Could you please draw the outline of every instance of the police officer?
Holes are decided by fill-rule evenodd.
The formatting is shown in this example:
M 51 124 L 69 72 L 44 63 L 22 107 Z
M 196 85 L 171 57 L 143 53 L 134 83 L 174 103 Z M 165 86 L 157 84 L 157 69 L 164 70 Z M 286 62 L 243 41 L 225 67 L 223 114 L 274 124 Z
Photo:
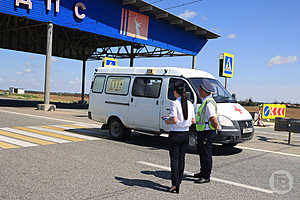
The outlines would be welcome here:
M 188 146 L 189 140 L 189 127 L 195 123 L 195 114 L 193 104 L 187 99 L 187 95 L 184 87 L 180 86 L 175 86 L 174 93 L 176 99 L 171 106 L 169 118 L 165 120 L 165 123 L 170 125 L 169 142 L 169 153 L 170 157 L 171 173 L 172 185 L 169 190 L 169 192 L 174 192 L 179 193 L 179 189 L 183 176 L 184 169 L 185 165 L 185 156 L 186 150 Z
M 202 103 L 198 110 L 196 118 L 196 128 L 197 134 L 198 150 L 200 158 L 200 173 L 194 174 L 194 178 L 200 178 L 194 182 L 196 183 L 206 183 L 210 182 L 210 178 L 212 167 L 212 141 L 216 135 L 216 130 L 221 129 L 217 119 L 217 106 L 211 94 L 215 92 L 215 88 L 212 83 L 208 79 L 204 79 L 199 88 L 199 94 L 202 100 Z

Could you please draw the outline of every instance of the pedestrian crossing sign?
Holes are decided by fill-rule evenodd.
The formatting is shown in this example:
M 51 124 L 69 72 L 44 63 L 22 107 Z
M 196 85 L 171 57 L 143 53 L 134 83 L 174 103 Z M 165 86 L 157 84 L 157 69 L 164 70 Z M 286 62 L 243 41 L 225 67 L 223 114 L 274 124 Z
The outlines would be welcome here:
M 104 60 L 104 67 L 116 67 L 117 65 L 117 59 L 116 59 L 105 57 Z
M 222 77 L 232 78 L 233 77 L 234 63 L 234 55 L 226 53 L 222 54 L 221 53 L 220 64 L 220 71 L 219 75 Z

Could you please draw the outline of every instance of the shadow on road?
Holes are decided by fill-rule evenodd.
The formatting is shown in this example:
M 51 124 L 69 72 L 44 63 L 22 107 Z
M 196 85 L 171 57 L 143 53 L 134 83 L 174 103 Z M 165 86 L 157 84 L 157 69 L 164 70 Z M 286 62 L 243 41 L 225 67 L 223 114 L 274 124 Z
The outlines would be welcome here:
M 141 171 L 142 174 L 148 175 L 152 175 L 158 178 L 164 179 L 167 180 L 171 180 L 171 172 L 169 171 L 163 171 L 160 170 L 156 171 Z M 193 182 L 197 179 L 193 178 L 192 177 L 194 176 L 184 175 L 183 180 L 186 181 L 191 181 Z
M 168 150 L 168 138 L 164 137 L 156 136 L 151 136 L 138 133 L 134 132 L 131 137 L 125 139 L 120 141 L 114 140 L 118 142 L 125 143 L 133 145 L 145 147 L 150 150 L 156 151 L 157 150 Z M 78 128 L 76 129 L 69 129 L 64 131 L 66 131 L 78 134 L 96 137 L 109 140 L 113 140 L 114 139 L 111 139 L 107 130 L 103 130 L 99 128 Z M 220 145 L 213 145 L 213 156 L 228 156 L 240 153 L 242 150 L 238 148 L 232 147 L 227 147 Z M 197 153 L 194 149 L 194 151 L 189 151 L 188 153 L 194 154 L 198 154 Z
M 130 179 L 119 177 L 115 177 L 115 179 L 119 181 L 121 183 L 127 186 L 136 186 L 144 188 L 148 188 L 159 191 L 163 191 L 168 192 L 166 191 L 170 188 L 167 186 L 162 185 L 149 180 L 135 179 Z

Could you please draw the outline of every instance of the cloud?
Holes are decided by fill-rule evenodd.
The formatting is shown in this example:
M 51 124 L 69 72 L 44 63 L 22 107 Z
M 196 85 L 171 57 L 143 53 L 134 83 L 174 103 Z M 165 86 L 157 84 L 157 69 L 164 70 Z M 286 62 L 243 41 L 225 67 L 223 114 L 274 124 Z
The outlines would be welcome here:
M 0 81 L 3 81 L 3 78 L 0 77 Z
M 232 39 L 234 39 L 238 36 L 236 34 L 232 33 L 233 34 L 229 34 L 227 37 L 227 38 Z
M 184 13 L 182 13 L 178 16 L 185 19 L 190 19 L 198 15 L 197 14 L 197 13 L 193 11 L 187 10 L 185 10 Z
M 29 68 L 28 68 L 23 71 L 27 73 L 31 72 L 33 71 Z
M 23 72 L 16 72 L 17 75 L 21 75 L 25 73 Z
M 297 56 L 289 56 L 285 57 L 281 56 L 276 56 L 272 58 L 271 58 L 268 64 L 270 66 L 275 65 L 288 64 L 293 63 L 298 61 L 298 60 Z

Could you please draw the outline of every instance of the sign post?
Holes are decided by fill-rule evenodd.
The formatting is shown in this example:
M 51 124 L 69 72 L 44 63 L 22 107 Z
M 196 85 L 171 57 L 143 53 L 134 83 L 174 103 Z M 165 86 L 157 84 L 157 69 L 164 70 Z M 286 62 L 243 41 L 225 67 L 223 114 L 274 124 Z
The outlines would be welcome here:
M 227 90 L 227 84 L 228 78 L 232 78 L 233 77 L 234 63 L 234 55 L 226 53 L 222 53 L 224 54 L 220 54 L 219 63 L 219 76 L 225 78 L 225 87 Z

